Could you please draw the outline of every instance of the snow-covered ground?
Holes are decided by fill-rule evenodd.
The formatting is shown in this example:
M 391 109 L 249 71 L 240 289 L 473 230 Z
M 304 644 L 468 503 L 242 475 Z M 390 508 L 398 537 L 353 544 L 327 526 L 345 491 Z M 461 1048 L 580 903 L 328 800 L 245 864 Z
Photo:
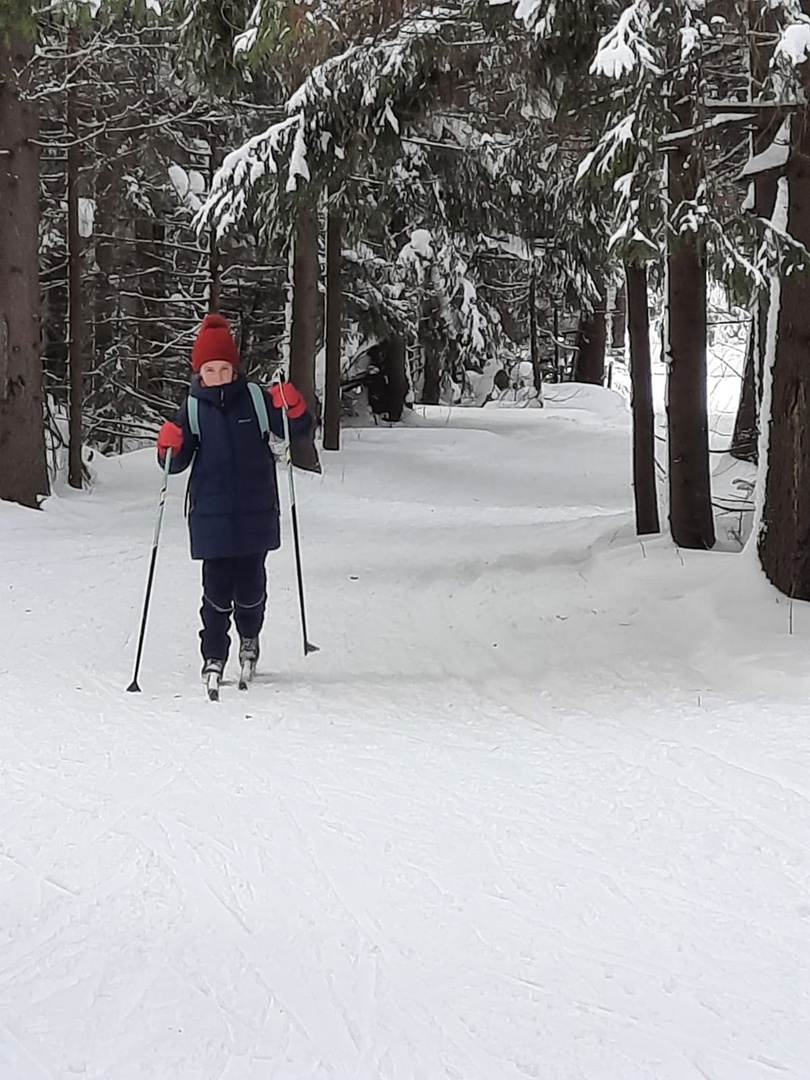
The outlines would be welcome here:
M 264 672 L 247 696 L 228 685 L 218 706 L 203 701 L 196 648 L 199 567 L 188 561 L 180 479 L 171 486 L 141 681 L 144 694 L 127 695 L 160 478 L 150 450 L 98 462 L 92 493 L 59 492 L 40 514 L 0 504 L 3 573 L 0 618 L 0 1079 L 19 1080 L 806 1080 L 810 1073 L 810 609 L 775 596 L 748 555 L 677 552 L 666 539 L 636 540 L 630 511 L 628 415 L 621 396 L 591 387 L 551 387 L 545 409 L 428 410 L 405 429 L 350 429 L 340 455 L 325 455 L 325 475 L 298 477 L 311 636 L 322 652 L 301 658 L 291 550 L 271 557 L 270 624 L 264 637 Z

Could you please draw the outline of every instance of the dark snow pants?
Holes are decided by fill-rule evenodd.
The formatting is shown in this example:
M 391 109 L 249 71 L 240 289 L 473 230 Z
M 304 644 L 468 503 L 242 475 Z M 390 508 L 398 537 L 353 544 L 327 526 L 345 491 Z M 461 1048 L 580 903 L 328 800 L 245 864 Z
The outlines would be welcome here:
M 227 660 L 230 644 L 229 632 L 232 614 L 241 639 L 257 637 L 263 625 L 266 602 L 266 552 L 247 556 L 204 560 L 202 568 L 203 600 L 201 610 L 203 628 L 200 632 L 202 658 Z

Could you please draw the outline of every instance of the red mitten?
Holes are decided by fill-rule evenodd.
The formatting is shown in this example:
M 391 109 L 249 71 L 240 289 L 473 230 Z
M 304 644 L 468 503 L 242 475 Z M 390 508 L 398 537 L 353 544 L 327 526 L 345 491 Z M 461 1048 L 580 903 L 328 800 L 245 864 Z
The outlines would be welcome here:
M 270 387 L 273 404 L 276 408 L 281 409 L 286 407 L 289 417 L 293 419 L 303 416 L 307 409 L 306 400 L 298 389 L 290 382 L 274 383 Z
M 167 421 L 161 427 L 158 435 L 157 444 L 158 450 L 161 455 L 165 455 L 168 449 L 172 450 L 173 455 L 177 454 L 182 450 L 183 442 L 183 431 L 180 426 L 171 421 Z

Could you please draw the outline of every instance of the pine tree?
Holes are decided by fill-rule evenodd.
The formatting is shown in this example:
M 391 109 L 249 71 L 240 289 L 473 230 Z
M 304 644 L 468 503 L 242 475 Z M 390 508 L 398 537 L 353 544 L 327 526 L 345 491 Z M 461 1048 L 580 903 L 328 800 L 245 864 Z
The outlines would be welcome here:
M 49 490 L 45 453 L 39 327 L 38 191 L 37 108 L 32 96 L 36 30 L 27 4 L 14 0 L 0 12 L 0 498 L 36 507 Z
M 780 237 L 788 236 L 793 244 L 803 249 L 782 254 L 780 276 L 772 275 L 764 376 L 762 425 L 764 454 L 759 457 L 763 491 L 761 527 L 754 537 L 766 575 L 781 591 L 792 597 L 810 600 L 810 443 L 810 372 L 806 361 L 810 347 L 810 311 L 807 304 L 807 276 L 810 271 L 810 125 L 807 101 L 810 90 L 810 2 L 770 4 L 781 34 L 775 50 L 775 77 L 765 91 L 772 100 L 792 105 L 789 150 L 774 214 L 774 223 Z
M 65 199 L 68 155 L 77 140 L 68 137 L 65 113 L 65 56 L 72 56 L 81 107 L 77 116 L 82 160 L 80 184 L 86 235 L 82 239 L 82 295 L 85 330 L 82 354 L 84 369 L 84 437 L 96 447 L 122 449 L 132 440 L 150 436 L 156 422 L 168 413 L 188 376 L 188 355 L 199 320 L 212 302 L 220 303 L 237 330 L 248 371 L 267 378 L 278 362 L 283 332 L 283 261 L 251 231 L 220 247 L 198 237 L 191 223 L 206 189 L 223 131 L 247 135 L 273 108 L 260 100 L 265 91 L 260 79 L 254 80 L 255 103 L 248 102 L 236 90 L 232 101 L 190 86 L 179 55 L 178 35 L 167 21 L 145 22 L 133 4 L 106 6 L 79 24 L 80 49 L 67 50 L 65 11 L 41 19 L 39 58 L 42 126 L 42 222 L 40 252 L 43 287 L 43 347 L 47 394 L 60 421 L 68 412 L 68 288 Z M 58 441 L 61 425 L 53 428 L 51 436 Z
M 602 40 L 594 65 L 596 71 L 618 81 L 618 90 L 608 111 L 605 134 L 582 170 L 613 181 L 613 210 L 618 222 L 610 247 L 636 264 L 660 250 L 662 227 L 665 231 L 668 390 L 667 394 L 670 510 L 672 538 L 684 547 L 709 548 L 714 542 L 709 461 L 706 370 L 706 294 L 709 269 L 727 282 L 758 279 L 745 247 L 740 212 L 730 212 L 722 177 L 712 172 L 712 150 L 723 137 L 723 126 L 745 117 L 710 117 L 706 99 L 727 94 L 742 80 L 743 35 L 735 5 L 710 2 L 698 9 L 675 1 L 657 4 L 636 0 L 623 10 L 614 27 Z M 734 160 L 741 150 L 739 136 L 731 135 L 722 160 Z M 659 181 L 665 166 L 665 184 Z
M 290 193 L 309 188 L 342 192 L 348 235 L 368 235 L 397 266 L 410 229 L 428 229 L 434 256 L 425 273 L 404 284 L 412 296 L 410 323 L 422 327 L 420 345 L 427 365 L 415 384 L 427 387 L 426 400 L 435 400 L 448 378 L 463 382 L 463 366 L 497 345 L 506 313 L 490 313 L 479 289 L 481 258 L 491 235 L 519 233 L 535 237 L 543 282 L 553 281 L 581 307 L 596 302 L 600 239 L 593 216 L 581 225 L 575 200 L 563 196 L 572 153 L 564 147 L 543 147 L 550 124 L 541 121 L 566 63 L 570 68 L 575 46 L 553 45 L 561 55 L 539 94 L 528 37 L 496 34 L 497 29 L 446 8 L 439 13 L 416 11 L 362 46 L 354 45 L 314 69 L 286 106 L 287 116 L 226 159 L 204 213 L 224 235 L 246 221 L 285 222 L 291 213 Z M 510 51 L 521 54 L 516 74 L 505 89 L 498 65 Z M 389 205 L 388 220 L 404 213 L 409 229 L 378 227 Z M 392 235 L 405 237 L 398 247 L 385 242 Z M 372 189 L 356 182 L 357 173 L 366 176 Z M 481 109 L 491 94 L 492 111 Z M 388 328 L 398 320 L 389 310 Z

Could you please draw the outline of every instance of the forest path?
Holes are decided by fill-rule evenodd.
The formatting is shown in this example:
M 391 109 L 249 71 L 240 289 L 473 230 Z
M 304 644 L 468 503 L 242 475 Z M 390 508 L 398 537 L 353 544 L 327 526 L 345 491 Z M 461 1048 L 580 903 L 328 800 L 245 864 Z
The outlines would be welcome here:
M 172 480 L 139 696 L 127 693 L 160 476 L 150 451 L 99 462 L 94 492 L 51 499 L 44 515 L 0 506 L 6 575 L 0 672 L 0 1076 L 23 1080 L 326 1080 L 707 1080 L 805 1079 L 810 1058 L 810 778 L 806 716 L 799 677 L 775 692 L 784 662 L 795 663 L 803 642 L 777 639 L 764 602 L 715 583 L 740 571 L 726 556 L 682 560 L 663 540 L 639 547 L 628 512 L 626 412 L 612 395 L 569 387 L 547 410 L 434 410 L 410 430 L 349 430 L 323 476 L 298 479 L 311 635 L 322 652 L 301 658 L 291 551 L 271 557 L 270 620 L 264 640 L 264 671 L 246 696 L 230 682 L 218 707 L 203 701 L 195 644 L 199 569 L 188 561 L 180 482 Z M 762 605 L 761 633 L 723 643 L 737 604 Z

